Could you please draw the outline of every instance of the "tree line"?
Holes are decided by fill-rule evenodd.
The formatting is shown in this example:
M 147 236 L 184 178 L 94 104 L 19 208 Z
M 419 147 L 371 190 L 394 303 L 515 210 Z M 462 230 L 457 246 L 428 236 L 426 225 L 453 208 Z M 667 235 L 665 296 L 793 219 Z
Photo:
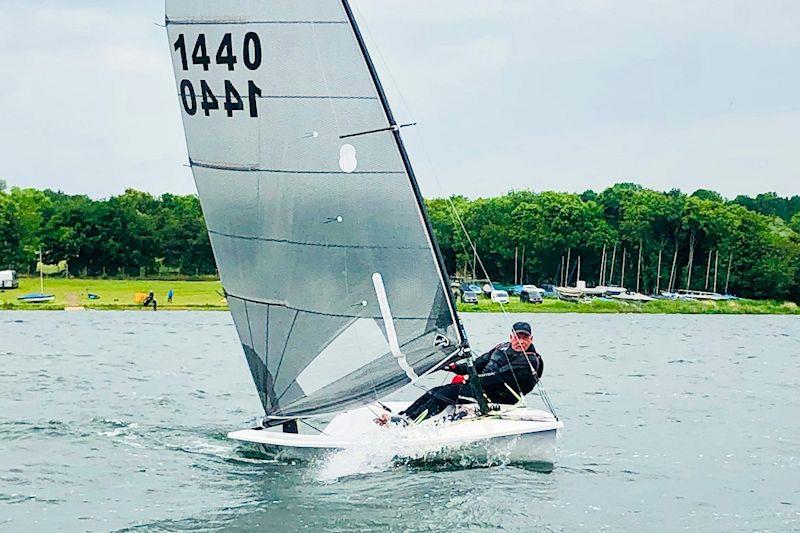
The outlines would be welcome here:
M 156 197 L 144 192 L 127 190 L 124 194 L 101 200 L 95 200 L 83 195 L 72 195 L 46 190 L 13 188 L 9 191 L 0 191 L 0 268 L 11 268 L 23 273 L 36 271 L 38 250 L 42 250 L 44 264 L 54 264 L 65 260 L 72 276 L 141 277 L 167 274 L 191 276 L 215 274 L 216 268 L 198 198 L 192 195 L 183 196 L 168 194 Z
M 520 191 L 497 197 L 472 200 L 459 196 L 428 201 L 428 208 L 448 270 L 466 277 L 484 277 L 483 266 L 490 279 L 512 282 L 575 284 L 580 260 L 580 278 L 590 284 L 620 284 L 649 293 L 659 290 L 690 288 L 696 290 L 715 289 L 744 297 L 799 300 L 800 296 L 800 196 L 782 198 L 771 192 L 753 197 L 740 196 L 730 201 L 713 191 L 699 190 L 688 196 L 678 190 L 660 192 L 629 183 L 619 183 L 599 193 L 590 190 L 581 194 Z M 473 251 L 472 243 L 478 250 L 480 262 Z
M 573 193 L 517 191 L 498 197 L 471 200 L 461 196 L 427 200 L 427 208 L 449 272 L 483 279 L 485 270 L 491 280 L 504 282 L 553 283 L 575 283 L 580 260 L 580 277 L 589 284 L 618 284 L 623 278 L 630 289 L 638 284 L 641 292 L 683 288 L 702 289 L 715 287 L 744 297 L 800 300 L 800 195 L 785 199 L 773 193 L 727 200 L 714 191 L 700 190 L 688 195 L 676 190 L 662 192 L 623 182 L 600 192 Z M 35 271 L 40 248 L 46 264 L 68 261 L 70 275 L 115 277 L 169 275 L 215 275 L 216 268 L 197 196 L 165 194 L 158 197 L 134 189 L 104 200 L 46 190 L 12 188 L 7 191 L 0 181 L 0 268 L 12 268 L 24 273 Z

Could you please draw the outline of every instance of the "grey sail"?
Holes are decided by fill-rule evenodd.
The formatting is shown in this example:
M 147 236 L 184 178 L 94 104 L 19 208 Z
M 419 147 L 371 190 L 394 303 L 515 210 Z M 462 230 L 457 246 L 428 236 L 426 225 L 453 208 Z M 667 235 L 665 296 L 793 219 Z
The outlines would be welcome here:
M 190 160 L 220 274 L 249 367 L 267 415 L 275 418 L 303 416 L 336 411 L 375 400 L 403 386 L 451 356 L 464 342 L 449 286 L 397 128 L 345 0 L 167 0 L 167 25 Z

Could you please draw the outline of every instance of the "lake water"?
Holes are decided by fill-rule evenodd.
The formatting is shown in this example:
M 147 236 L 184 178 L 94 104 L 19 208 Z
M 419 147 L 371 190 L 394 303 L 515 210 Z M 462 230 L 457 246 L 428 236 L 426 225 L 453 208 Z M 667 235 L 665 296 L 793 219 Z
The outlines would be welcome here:
M 0 312 L 0 530 L 183 530 L 214 528 L 225 530 L 439 531 L 496 529 L 514 531 L 679 531 L 800 530 L 800 317 L 584 315 L 514 315 L 533 322 L 537 346 L 546 359 L 545 386 L 566 426 L 560 437 L 557 467 L 549 474 L 514 466 L 401 466 L 368 455 L 336 457 L 322 464 L 289 465 L 255 457 L 224 437 L 227 431 L 248 426 L 261 411 L 228 313 L 48 313 Z M 499 315 L 466 315 L 464 319 L 477 348 L 485 348 L 504 339 L 510 319 Z

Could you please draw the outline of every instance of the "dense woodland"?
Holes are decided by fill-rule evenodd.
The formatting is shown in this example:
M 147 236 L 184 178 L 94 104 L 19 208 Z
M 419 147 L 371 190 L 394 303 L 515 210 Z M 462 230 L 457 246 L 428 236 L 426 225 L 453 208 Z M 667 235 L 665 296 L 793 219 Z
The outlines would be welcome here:
M 606 283 L 620 283 L 625 255 L 625 286 L 635 287 L 638 270 L 642 293 L 658 288 L 713 288 L 714 277 L 721 292 L 729 283 L 729 292 L 745 297 L 800 300 L 800 196 L 783 198 L 771 193 L 726 200 L 713 191 L 699 190 L 689 196 L 679 191 L 659 192 L 623 182 L 598 193 L 589 190 L 581 194 L 517 191 L 500 197 L 471 200 L 460 196 L 428 201 L 428 210 L 449 271 L 484 276 L 459 223 L 459 216 L 476 247 L 491 279 L 510 283 L 521 278 L 532 283 L 560 282 L 564 273 L 573 284 L 577 275 L 577 260 L 581 259 L 581 277 L 591 285 L 601 282 L 601 264 L 605 264 Z M 166 194 L 160 197 L 132 190 L 103 201 L 59 192 L 14 188 L 7 190 L 0 181 L 0 268 L 13 268 L 23 273 L 36 271 L 37 250 L 44 250 L 44 263 L 67 262 L 71 276 L 183 276 L 214 275 L 215 266 L 197 197 Z M 662 260 L 658 277 L 659 252 Z

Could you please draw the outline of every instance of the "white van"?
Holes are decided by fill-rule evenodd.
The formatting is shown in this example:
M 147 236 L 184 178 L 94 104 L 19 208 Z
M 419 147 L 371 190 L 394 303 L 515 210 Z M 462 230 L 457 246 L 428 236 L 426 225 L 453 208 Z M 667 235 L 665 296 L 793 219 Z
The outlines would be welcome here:
M 5 270 L 0 272 L 0 289 L 15 289 L 19 287 L 19 283 L 16 271 L 12 270 Z

